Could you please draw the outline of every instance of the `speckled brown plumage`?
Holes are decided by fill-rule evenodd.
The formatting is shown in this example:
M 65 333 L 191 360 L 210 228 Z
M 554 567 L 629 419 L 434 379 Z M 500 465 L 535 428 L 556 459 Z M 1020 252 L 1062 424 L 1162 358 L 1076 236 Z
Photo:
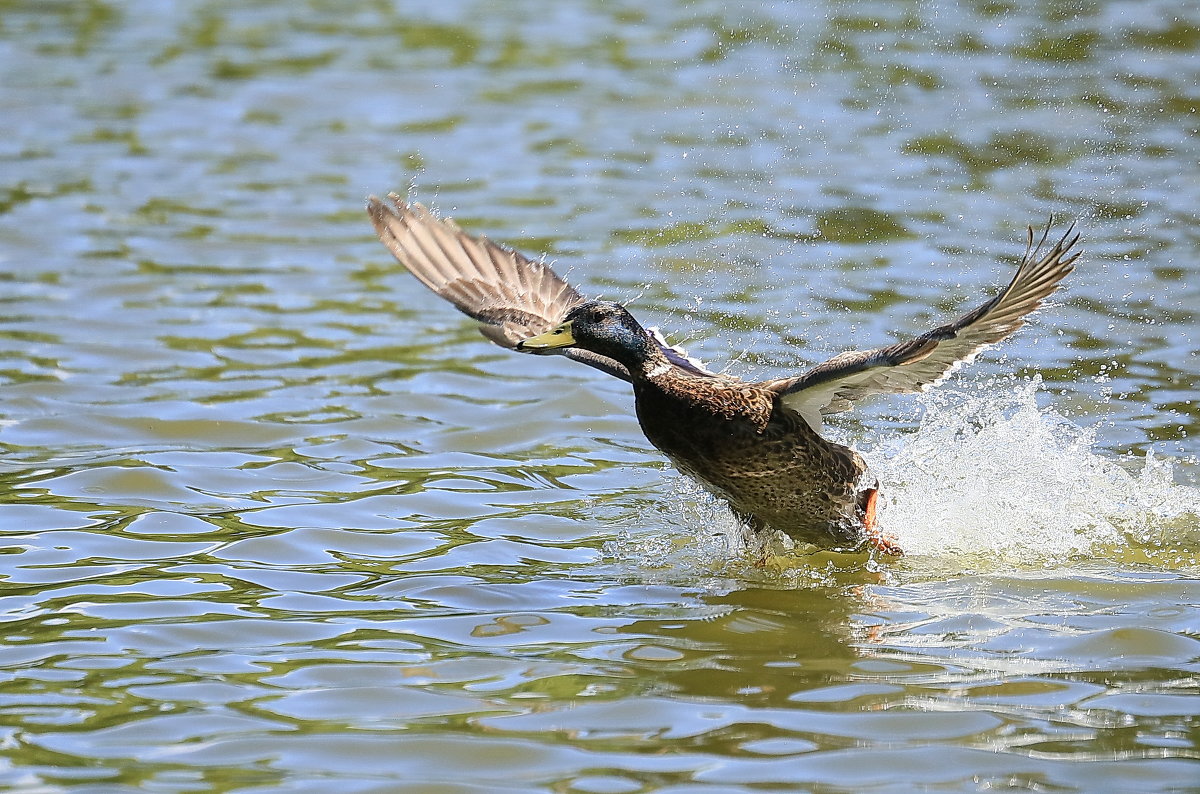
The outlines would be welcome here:
M 564 355 L 632 383 L 638 420 L 648 439 L 682 471 L 704 484 L 754 529 L 774 528 L 798 541 L 833 549 L 868 544 L 887 553 L 900 552 L 874 525 L 877 489 L 858 453 L 821 436 L 823 415 L 848 410 L 854 402 L 872 395 L 918 391 L 938 382 L 984 348 L 1013 333 L 1072 269 L 1078 254 L 1070 231 L 1047 247 L 1048 230 L 1037 240 L 1031 229 L 1025 254 L 1011 282 L 992 299 L 954 321 L 915 338 L 872 350 L 845 352 L 797 376 L 752 384 L 711 372 L 640 325 L 620 304 L 587 300 L 548 267 L 483 238 L 472 237 L 426 209 L 390 195 L 390 204 L 372 197 L 367 208 L 381 240 L 420 281 L 480 323 L 484 335 L 497 344 L 520 352 Z
M 825 547 L 853 547 L 863 540 L 863 527 L 858 515 L 858 483 L 867 466 L 857 452 L 819 436 L 799 415 L 781 406 L 778 392 L 753 384 L 709 380 L 671 370 L 652 378 L 636 373 L 633 383 L 638 419 L 648 439 L 680 470 L 703 483 L 757 530 L 767 525 L 797 540 Z

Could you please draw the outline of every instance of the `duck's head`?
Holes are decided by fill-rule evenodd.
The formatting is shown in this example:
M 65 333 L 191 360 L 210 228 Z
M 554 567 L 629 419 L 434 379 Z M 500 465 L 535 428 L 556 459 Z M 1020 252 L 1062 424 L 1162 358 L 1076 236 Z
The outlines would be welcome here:
M 658 351 L 645 329 L 619 304 L 607 301 L 588 301 L 572 308 L 559 325 L 547 332 L 522 341 L 517 346 L 518 350 L 536 353 L 571 347 L 590 351 L 616 360 L 632 371 L 642 368 L 646 361 Z

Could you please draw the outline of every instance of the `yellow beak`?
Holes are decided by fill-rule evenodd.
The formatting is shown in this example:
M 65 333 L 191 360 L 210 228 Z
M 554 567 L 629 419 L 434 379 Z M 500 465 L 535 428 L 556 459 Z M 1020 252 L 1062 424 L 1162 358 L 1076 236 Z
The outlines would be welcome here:
M 517 349 L 534 351 L 556 349 L 570 346 L 576 343 L 572 331 L 572 323 L 568 321 L 547 332 L 522 341 L 518 343 Z

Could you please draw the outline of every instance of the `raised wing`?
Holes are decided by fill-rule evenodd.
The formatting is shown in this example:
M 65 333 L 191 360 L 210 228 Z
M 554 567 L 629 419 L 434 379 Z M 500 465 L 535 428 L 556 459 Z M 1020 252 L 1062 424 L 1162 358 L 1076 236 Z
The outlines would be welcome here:
M 1064 236 L 1045 251 L 1050 225 L 1036 242 L 1032 226 L 1028 230 L 1027 248 L 1014 278 L 997 296 L 953 322 L 915 338 L 875 350 L 844 352 L 796 377 L 771 382 L 768 387 L 782 394 L 782 402 L 805 417 L 816 430 L 821 429 L 821 415 L 850 410 L 853 402 L 871 395 L 920 391 L 943 380 L 962 364 L 970 362 L 981 350 L 1005 338 L 1021 327 L 1029 314 L 1037 309 L 1072 269 L 1080 252 L 1072 252 L 1080 236 L 1072 235 L 1073 223 Z
M 480 322 L 480 332 L 493 343 L 514 350 L 518 342 L 544 332 L 559 324 L 571 308 L 586 299 L 547 265 L 484 238 L 466 234 L 451 220 L 437 217 L 421 204 L 409 204 L 395 193 L 388 194 L 388 203 L 371 195 L 366 209 L 382 242 L 419 281 L 467 315 Z M 605 356 L 575 348 L 563 348 L 552 351 L 628 381 L 630 377 L 624 366 Z M 653 328 L 650 337 L 674 364 L 696 374 L 712 375 L 680 348 L 669 346 Z
M 569 309 L 585 299 L 547 265 L 481 237 L 468 236 L 452 220 L 439 218 L 419 203 L 410 205 L 395 193 L 388 194 L 390 205 L 374 196 L 369 197 L 367 211 L 382 242 L 405 268 L 427 287 L 481 324 L 480 331 L 486 338 L 503 347 L 514 350 L 519 341 L 544 332 L 558 324 Z M 560 353 L 626 380 L 630 379 L 626 368 L 613 360 L 584 350 L 564 349 Z

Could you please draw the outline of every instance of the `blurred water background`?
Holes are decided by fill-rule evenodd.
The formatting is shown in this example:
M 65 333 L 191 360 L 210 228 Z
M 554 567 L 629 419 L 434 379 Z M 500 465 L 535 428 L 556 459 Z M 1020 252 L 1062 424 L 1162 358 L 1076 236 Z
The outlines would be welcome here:
M 23 792 L 623 792 L 1200 791 L 1200 498 L 1196 464 L 1200 221 L 1200 5 L 1159 0 L 787 2 L 531 0 L 301 2 L 0 0 L 0 643 L 0 787 Z M 1064 292 L 1031 326 L 927 397 L 883 400 L 837 422 L 836 433 L 865 452 L 884 483 L 883 520 L 912 553 L 892 566 L 815 554 L 758 565 L 739 547 L 730 515 L 665 466 L 638 430 L 626 385 L 569 362 L 523 358 L 492 346 L 391 261 L 363 214 L 364 196 L 391 189 L 433 205 L 468 228 L 551 260 L 587 293 L 624 300 L 699 356 L 744 377 L 789 374 L 847 348 L 882 345 L 972 308 L 1009 277 L 1027 224 L 1077 220 L 1087 252 Z

